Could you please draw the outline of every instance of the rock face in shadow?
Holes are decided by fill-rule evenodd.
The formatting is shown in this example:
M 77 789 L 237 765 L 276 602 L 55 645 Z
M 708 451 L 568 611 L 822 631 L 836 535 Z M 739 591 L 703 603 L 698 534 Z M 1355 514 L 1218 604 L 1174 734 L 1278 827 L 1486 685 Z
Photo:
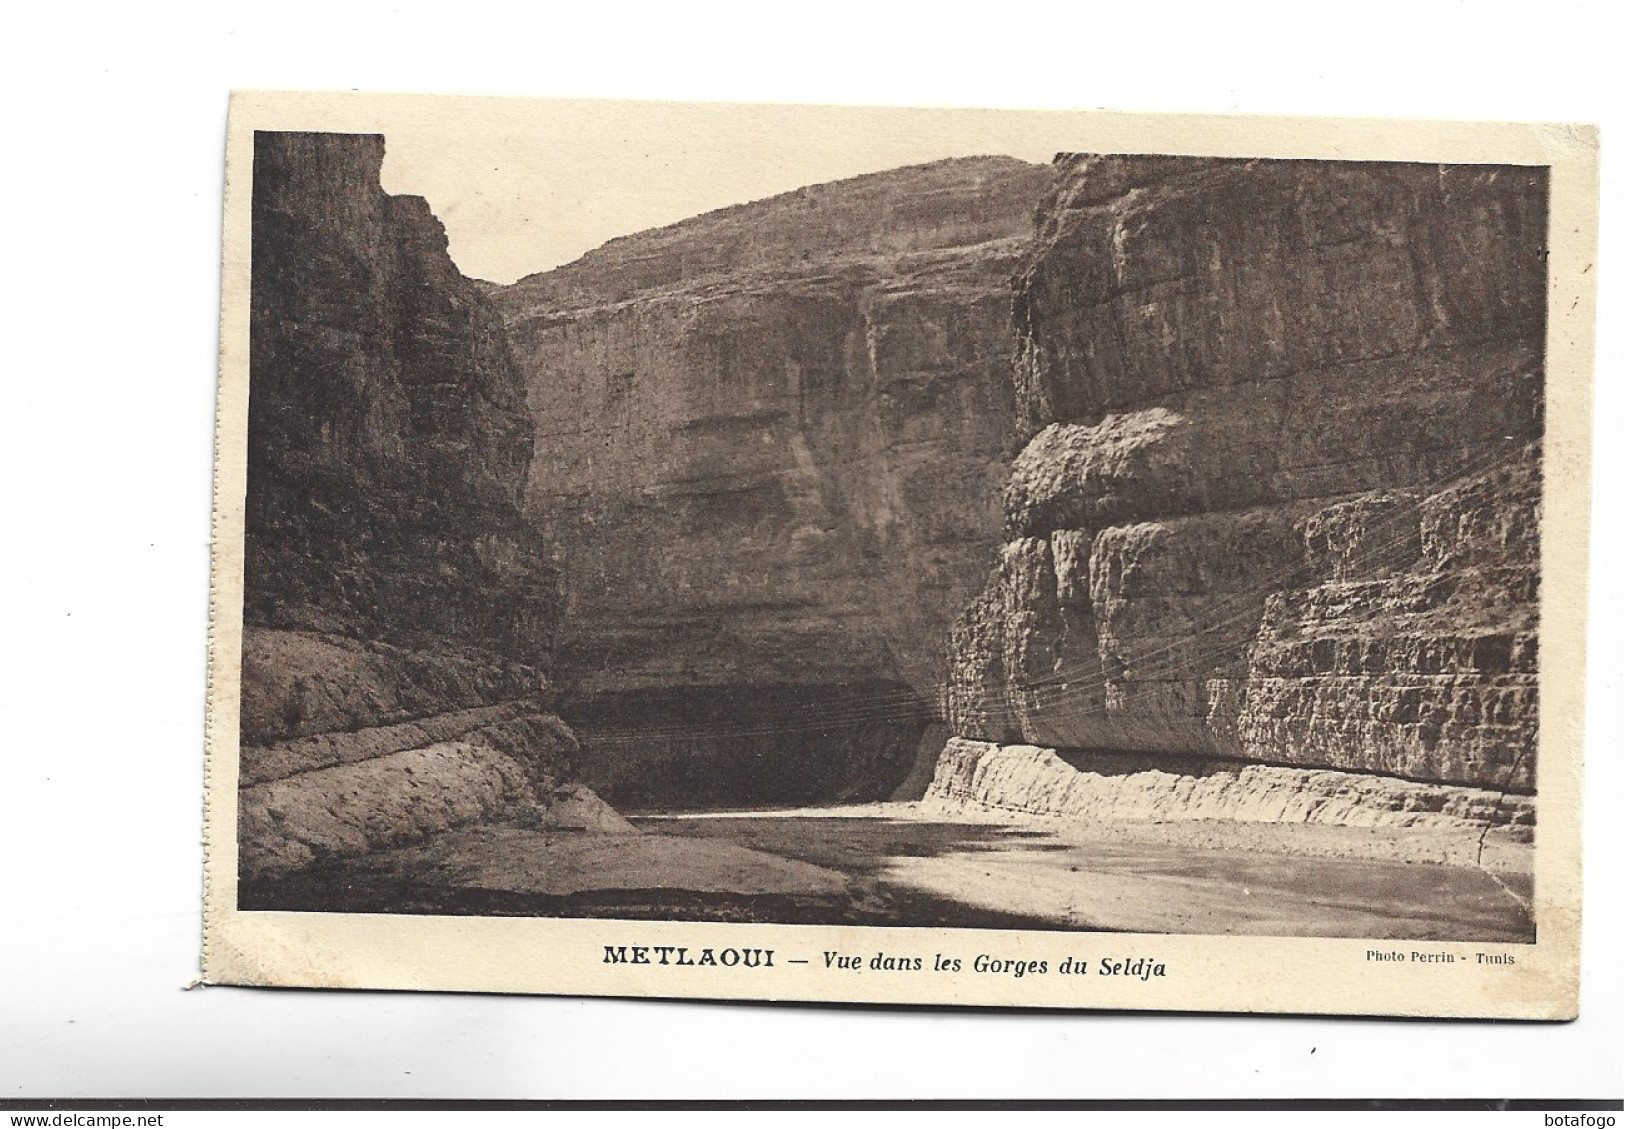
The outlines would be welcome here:
M 928 718 L 908 687 L 898 684 L 849 684 L 776 687 L 749 686 L 656 694 L 649 691 L 599 695 L 576 704 L 567 712 L 584 745 L 573 761 L 582 779 L 625 811 L 658 811 L 673 807 L 717 809 L 741 804 L 792 805 L 886 798 L 901 785 L 913 765 Z
M 379 185 L 385 140 L 379 136 L 259 132 L 255 141 L 245 613 L 249 621 L 284 628 L 333 632 L 440 649 L 447 643 L 534 663 L 542 659 L 557 613 L 557 588 L 533 526 L 521 520 L 519 503 L 532 450 L 532 420 L 497 316 L 475 284 L 461 276 L 447 254 L 445 230 L 420 197 L 390 196 Z
M 548 709 L 544 669 L 559 602 L 556 577 L 519 505 L 533 445 L 530 413 L 496 313 L 447 257 L 445 232 L 421 198 L 387 196 L 379 182 L 385 142 L 375 135 L 256 133 L 254 157 L 250 384 L 239 815 L 241 872 L 247 880 L 287 874 L 323 860 L 412 843 L 452 827 L 536 809 L 567 776 L 575 738 Z
M 534 527 L 548 530 L 569 596 L 559 639 L 559 675 L 584 742 L 583 772 L 612 799 L 649 792 L 630 766 L 651 764 L 667 803 L 722 801 L 717 782 L 738 799 L 882 798 L 906 775 L 945 670 L 946 632 L 999 536 L 998 489 L 1013 447 L 1009 278 L 1031 233 L 1031 214 L 1051 172 L 1006 157 L 942 161 L 809 188 L 613 241 L 576 262 L 496 292 L 537 425 L 525 507 Z
M 955 628 L 947 712 L 958 737 L 999 744 L 1221 757 L 1525 792 L 1533 790 L 1544 320 L 1545 174 L 1539 169 L 1064 156 L 1015 282 L 1015 406 L 1025 444 L 1008 474 L 999 562 Z

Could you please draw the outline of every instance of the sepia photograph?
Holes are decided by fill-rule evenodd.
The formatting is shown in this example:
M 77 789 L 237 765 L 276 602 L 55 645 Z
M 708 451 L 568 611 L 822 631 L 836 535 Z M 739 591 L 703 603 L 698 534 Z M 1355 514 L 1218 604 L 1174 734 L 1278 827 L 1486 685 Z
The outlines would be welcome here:
M 435 4 L 113 5 L 24 6 L 6 38 L 10 295 L 0 449 L 7 483 L 0 1011 L 0 1120 L 54 1129 L 199 1129 L 204 1121 L 555 1120 L 608 1109 L 650 1115 L 1129 1113 L 1139 1122 L 1502 1119 L 1510 1129 L 1610 1129 L 1625 1108 L 1625 892 L 1623 603 L 1609 586 L 1625 569 L 1624 323 L 1625 7 L 1602 0 L 1384 0 L 1358 5 L 1044 2 L 962 12 L 913 4 Z
M 398 132 L 266 127 L 258 113 L 230 175 L 246 206 L 246 405 L 242 441 L 240 637 L 234 659 L 234 907 L 239 912 L 1366 940 L 1365 963 L 1508 965 L 1542 936 L 1536 869 L 1548 823 L 1540 750 L 1551 168 L 1538 163 L 1254 157 L 1054 148 L 1054 123 L 901 134 L 856 151 L 841 130 L 776 128 L 790 109 L 762 107 L 748 139 L 681 130 L 646 107 L 648 140 L 582 130 L 566 148 L 495 128 L 443 134 L 406 115 Z M 890 951 L 883 932 L 860 953 L 830 943 L 781 961 L 920 972 L 930 958 Z M 936 960 L 1057 972 L 1061 962 L 980 954 Z M 1130 954 L 1115 974 L 1167 976 L 1164 960 Z M 601 945 L 603 963 L 646 963 L 625 941 Z M 774 947 L 726 947 L 746 967 L 773 961 Z

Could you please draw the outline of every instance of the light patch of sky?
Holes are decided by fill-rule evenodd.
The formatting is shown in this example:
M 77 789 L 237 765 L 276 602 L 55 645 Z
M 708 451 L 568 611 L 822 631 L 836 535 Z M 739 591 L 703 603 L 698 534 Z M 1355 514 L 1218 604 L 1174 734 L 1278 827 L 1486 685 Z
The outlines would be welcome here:
M 1042 163 L 1067 146 L 1068 134 L 1057 115 L 779 106 L 736 107 L 688 103 L 549 102 L 497 113 L 394 121 L 387 130 L 383 185 L 390 193 L 423 195 L 447 229 L 451 256 L 466 276 L 505 283 L 573 260 L 610 239 L 808 185 L 949 157 L 1000 154 Z

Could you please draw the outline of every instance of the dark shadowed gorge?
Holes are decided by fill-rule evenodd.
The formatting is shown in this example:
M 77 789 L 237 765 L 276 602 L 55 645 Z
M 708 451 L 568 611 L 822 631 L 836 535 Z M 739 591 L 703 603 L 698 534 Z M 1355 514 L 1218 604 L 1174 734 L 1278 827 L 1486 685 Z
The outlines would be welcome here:
M 256 142 L 240 819 L 245 903 L 273 907 L 1210 930 L 1523 937 L 1534 806 L 1547 189 L 1540 169 L 1063 155 L 1047 168 L 997 156 L 954 159 L 815 186 L 614 240 L 573 263 L 500 287 L 463 278 L 425 201 L 381 191 L 382 137 L 261 133 Z M 1213 859 L 1207 893 L 1174 911 L 1194 851 Z M 1274 917 L 1231 898 L 1228 875 L 1276 892 Z M 1365 892 L 1331 908 L 1315 892 L 1328 880 Z
M 910 770 L 946 670 L 945 634 L 999 536 L 998 490 L 1014 437 L 1014 403 L 1009 374 L 1009 284 L 1050 171 L 1004 157 L 942 161 L 814 187 L 614 241 L 576 262 L 497 292 L 516 359 L 529 384 L 538 452 L 527 483 L 527 513 L 557 548 L 569 606 L 560 626 L 558 675 L 584 743 L 582 771 L 609 799 L 642 805 L 886 798 Z

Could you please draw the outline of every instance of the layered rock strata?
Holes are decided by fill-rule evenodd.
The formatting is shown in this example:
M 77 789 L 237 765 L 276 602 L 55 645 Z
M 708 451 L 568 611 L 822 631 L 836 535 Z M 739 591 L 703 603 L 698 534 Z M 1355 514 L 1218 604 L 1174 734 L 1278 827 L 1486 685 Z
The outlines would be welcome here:
M 439 651 L 449 645 L 536 663 L 557 616 L 557 584 L 534 526 L 521 519 L 520 500 L 532 450 L 532 422 L 498 317 L 478 287 L 459 273 L 448 255 L 445 231 L 421 197 L 386 195 L 379 183 L 385 141 L 376 135 L 257 132 L 253 192 L 251 348 L 245 560 L 245 614 L 250 622 L 393 641 Z
M 498 318 L 479 289 L 459 274 L 447 254 L 445 232 L 421 198 L 388 196 L 379 185 L 384 139 L 372 135 L 256 133 L 253 181 L 251 339 L 241 712 L 240 870 L 245 879 L 276 878 L 318 862 L 416 842 L 454 826 L 535 812 L 564 785 L 575 738 L 550 711 L 543 667 L 559 601 L 556 577 L 518 503 L 531 457 L 532 423 Z
M 1528 842 L 1533 834 L 1533 798 L 1455 785 L 1426 784 L 1384 776 L 1319 769 L 1311 770 L 1209 758 L 1088 751 L 1065 752 L 1028 745 L 999 745 L 954 738 L 944 748 L 925 802 L 928 809 L 945 813 L 983 809 L 1076 819 L 1161 823 L 1207 820 L 1259 824 L 1314 824 L 1353 828 L 1464 832 L 1455 839 L 1465 856 L 1436 861 L 1471 864 L 1471 847 L 1485 828 L 1503 827 L 1511 841 Z
M 496 292 L 537 424 L 525 506 L 534 526 L 548 530 L 570 599 L 560 630 L 558 672 L 583 741 L 584 777 L 620 803 L 675 804 L 883 797 L 907 775 L 945 670 L 946 631 L 999 535 L 997 497 L 1012 439 L 1008 279 L 1031 232 L 1031 213 L 1050 171 L 1008 158 L 945 161 L 810 188 L 613 241 L 576 262 Z
M 1533 790 L 1544 317 L 1545 177 L 1539 169 L 1070 156 L 1058 159 L 1056 184 L 1040 208 L 1038 237 L 1015 277 L 1016 408 L 1025 445 L 1013 463 L 1004 494 L 1005 534 L 996 569 L 956 625 L 945 703 L 956 736 L 984 743 L 1146 753 L 1176 767 L 1193 757 L 1363 773 L 1519 794 Z M 1485 818 L 1512 819 L 1504 805 Z
M 483 666 L 462 657 L 441 657 L 356 639 L 249 627 L 245 632 L 243 738 L 239 784 L 239 868 L 248 880 L 280 878 L 316 863 L 407 845 L 463 825 L 537 818 L 568 790 L 576 738 L 537 698 L 537 673 L 522 667 Z

